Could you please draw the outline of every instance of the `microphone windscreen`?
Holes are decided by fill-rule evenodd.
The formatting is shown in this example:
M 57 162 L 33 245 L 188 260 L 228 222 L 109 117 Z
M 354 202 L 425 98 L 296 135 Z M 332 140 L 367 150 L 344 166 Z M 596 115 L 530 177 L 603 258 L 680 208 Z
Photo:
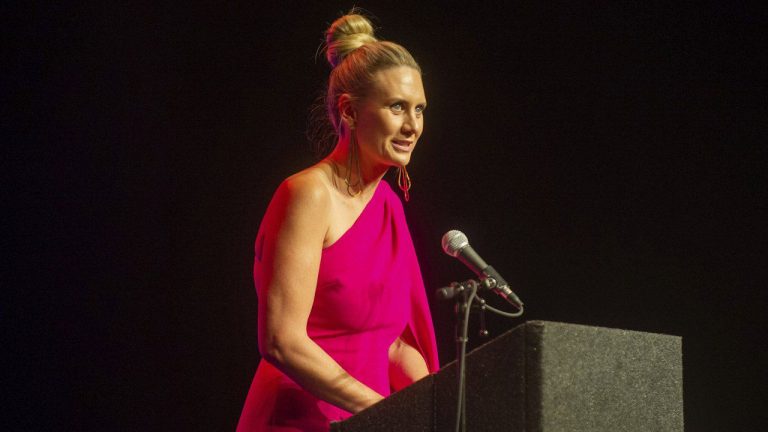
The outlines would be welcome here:
M 443 251 L 447 254 L 453 257 L 458 257 L 462 249 L 469 245 L 468 240 L 465 234 L 458 230 L 451 230 L 444 234 L 441 242 Z

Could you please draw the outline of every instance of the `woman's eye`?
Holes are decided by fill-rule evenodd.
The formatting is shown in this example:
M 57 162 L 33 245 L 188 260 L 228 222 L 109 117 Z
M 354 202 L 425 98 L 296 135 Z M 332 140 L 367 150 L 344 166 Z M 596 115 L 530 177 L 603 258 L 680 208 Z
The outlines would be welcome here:
M 389 107 L 394 111 L 403 111 L 403 104 L 399 102 L 393 104 Z
M 422 113 L 426 108 L 426 106 L 424 105 L 418 105 L 416 108 L 416 112 L 418 113 Z

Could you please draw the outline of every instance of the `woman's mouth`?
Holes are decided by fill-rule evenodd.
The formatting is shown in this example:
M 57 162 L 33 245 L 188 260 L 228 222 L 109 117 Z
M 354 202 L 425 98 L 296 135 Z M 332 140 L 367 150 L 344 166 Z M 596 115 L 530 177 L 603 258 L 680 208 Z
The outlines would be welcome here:
M 402 152 L 411 152 L 413 148 L 413 141 L 407 140 L 392 140 L 392 144 L 395 149 L 396 150 Z

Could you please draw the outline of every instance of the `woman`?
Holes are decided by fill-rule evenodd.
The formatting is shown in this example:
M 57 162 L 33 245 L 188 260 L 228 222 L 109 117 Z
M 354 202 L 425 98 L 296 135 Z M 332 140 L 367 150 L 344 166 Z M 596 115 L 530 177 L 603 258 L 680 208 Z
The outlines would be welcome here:
M 392 166 L 400 170 L 398 183 L 406 195 L 411 182 L 405 169 L 423 129 L 423 113 L 426 103 L 419 66 L 404 47 L 375 39 L 370 21 L 354 13 L 335 20 L 326 33 L 326 54 L 332 68 L 326 100 L 329 118 L 339 136 L 335 148 L 322 161 L 286 179 L 277 190 L 267 210 L 256 238 L 254 276 L 259 302 L 259 348 L 263 358 L 258 367 L 238 425 L 238 431 L 328 431 L 330 421 L 341 420 L 381 400 L 389 394 L 437 370 L 438 364 L 433 328 L 421 276 L 400 200 L 382 178 Z

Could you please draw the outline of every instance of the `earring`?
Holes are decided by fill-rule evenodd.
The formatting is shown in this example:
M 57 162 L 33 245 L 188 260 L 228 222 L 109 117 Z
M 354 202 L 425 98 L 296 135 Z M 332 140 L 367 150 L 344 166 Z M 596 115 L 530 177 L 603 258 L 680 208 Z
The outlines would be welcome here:
M 408 202 L 409 200 L 409 191 L 411 187 L 412 183 L 409 175 L 407 171 L 405 166 L 400 166 L 402 167 L 398 167 L 397 180 L 398 187 L 400 188 L 403 193 L 405 201 Z
M 350 140 L 350 145 L 347 162 L 347 172 L 344 181 L 346 185 L 347 192 L 350 196 L 354 196 L 361 192 L 361 188 L 360 188 L 362 180 L 359 157 L 357 153 L 357 145 L 355 135 L 351 133 Z M 351 183 L 353 170 L 356 171 L 357 177 L 358 177 L 355 183 Z M 353 193 L 353 192 L 357 187 L 357 191 Z

